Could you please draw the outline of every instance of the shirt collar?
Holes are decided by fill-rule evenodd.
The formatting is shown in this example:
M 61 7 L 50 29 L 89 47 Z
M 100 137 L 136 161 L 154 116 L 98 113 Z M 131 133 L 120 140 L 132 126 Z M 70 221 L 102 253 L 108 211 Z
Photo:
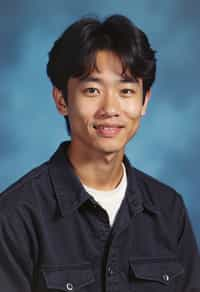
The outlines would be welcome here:
M 139 186 L 136 174 L 136 170 L 137 169 L 133 168 L 128 159 L 125 155 L 124 158 L 124 164 L 126 169 L 128 182 L 126 194 L 127 198 L 130 208 L 134 215 L 135 215 L 143 211 L 143 199 L 141 190 Z
M 79 179 L 75 174 L 72 165 L 67 157 L 67 148 L 70 142 L 64 140 L 60 145 L 56 151 L 52 156 L 49 161 L 49 171 L 55 193 L 60 211 L 62 216 L 69 214 L 77 208 L 84 202 L 92 197 L 86 192 L 85 192 Z
M 62 216 L 69 214 L 75 210 L 87 200 L 89 200 L 94 203 L 93 197 L 86 192 L 79 179 L 76 175 L 72 166 L 67 156 L 67 148 L 70 142 L 64 140 L 60 145 L 56 151 L 52 156 L 49 161 L 49 169 L 50 175 L 57 200 L 60 211 Z M 135 170 L 131 165 L 129 161 L 125 155 L 124 162 L 127 173 L 128 182 L 126 194 L 128 202 L 133 213 L 136 214 L 143 210 L 143 203 L 141 191 L 139 187 L 136 175 Z

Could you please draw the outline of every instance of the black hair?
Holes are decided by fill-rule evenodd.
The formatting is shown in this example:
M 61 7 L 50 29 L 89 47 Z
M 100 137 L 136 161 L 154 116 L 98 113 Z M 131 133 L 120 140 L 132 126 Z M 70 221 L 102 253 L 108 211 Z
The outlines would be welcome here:
M 101 21 L 96 18 L 83 18 L 69 26 L 60 37 L 55 42 L 49 54 L 49 60 L 47 66 L 47 74 L 53 85 L 59 89 L 63 93 L 66 103 L 67 101 L 67 83 L 70 77 L 81 77 L 89 75 L 95 67 L 96 57 L 97 50 L 108 50 L 115 53 L 119 57 L 123 67 L 123 75 L 128 70 L 134 78 L 142 78 L 143 82 L 143 93 L 145 98 L 146 93 L 151 87 L 155 79 L 156 69 L 156 63 L 155 52 L 151 47 L 145 33 L 126 17 L 121 15 L 112 15 L 101 22 Z M 70 125 L 67 117 L 65 117 L 68 131 L 70 135 Z

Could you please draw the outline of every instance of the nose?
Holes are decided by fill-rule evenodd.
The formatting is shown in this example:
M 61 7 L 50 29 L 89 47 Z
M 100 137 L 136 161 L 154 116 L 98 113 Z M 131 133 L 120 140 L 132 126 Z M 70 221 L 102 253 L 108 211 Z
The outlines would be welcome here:
M 107 92 L 103 98 L 102 99 L 101 105 L 99 109 L 98 114 L 99 116 L 104 118 L 111 117 L 116 117 L 120 115 L 120 108 L 119 101 L 116 95 L 112 92 Z

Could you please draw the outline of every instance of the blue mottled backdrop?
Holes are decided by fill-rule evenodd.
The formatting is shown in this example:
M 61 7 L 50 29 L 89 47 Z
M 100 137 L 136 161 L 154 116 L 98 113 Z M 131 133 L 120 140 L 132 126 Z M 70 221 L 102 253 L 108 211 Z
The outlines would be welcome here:
M 110 0 L 93 1 L 87 0 L 82 1 L 52 0 L 31 0 L 6 1 L 0 0 L 0 144 L 0 192 L 29 170 L 48 159 L 59 143 L 67 138 L 65 128 L 64 120 L 57 112 L 51 94 L 51 87 L 45 72 L 48 52 L 53 42 L 67 26 L 81 16 L 96 15 L 102 17 L 115 13 L 125 14 L 129 17 L 148 34 L 153 47 L 157 50 L 158 65 L 157 80 L 153 88 L 151 102 L 147 114 L 143 120 L 140 130 L 134 139 L 128 145 L 127 152 L 130 159 L 135 166 L 174 187 L 183 195 L 199 245 L 200 247 L 200 229 L 199 168 L 200 156 L 199 152 L 200 144 L 199 129 L 200 99 L 200 76 L 199 72 L 200 64 L 199 54 L 200 50 L 200 1 L 172 0 L 166 1 L 150 0 L 130 1 Z

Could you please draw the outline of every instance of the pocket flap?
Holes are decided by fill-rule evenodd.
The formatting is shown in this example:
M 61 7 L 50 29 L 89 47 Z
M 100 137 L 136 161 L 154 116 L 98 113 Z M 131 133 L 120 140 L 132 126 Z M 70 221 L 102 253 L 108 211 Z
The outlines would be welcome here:
M 94 275 L 91 268 L 90 264 L 85 264 L 83 265 L 69 265 L 56 267 L 54 266 L 43 267 L 42 272 L 44 276 L 47 287 L 51 289 L 55 289 L 63 291 L 71 291 L 75 292 L 81 288 L 86 286 L 95 281 Z
M 131 270 L 134 274 L 137 279 L 140 279 L 159 282 L 166 285 L 169 285 L 171 281 L 172 280 L 178 276 L 184 273 L 184 271 L 183 267 L 177 260 L 163 259 L 150 259 L 146 260 L 144 259 L 142 260 L 139 259 L 135 260 L 130 260 L 130 264 Z

